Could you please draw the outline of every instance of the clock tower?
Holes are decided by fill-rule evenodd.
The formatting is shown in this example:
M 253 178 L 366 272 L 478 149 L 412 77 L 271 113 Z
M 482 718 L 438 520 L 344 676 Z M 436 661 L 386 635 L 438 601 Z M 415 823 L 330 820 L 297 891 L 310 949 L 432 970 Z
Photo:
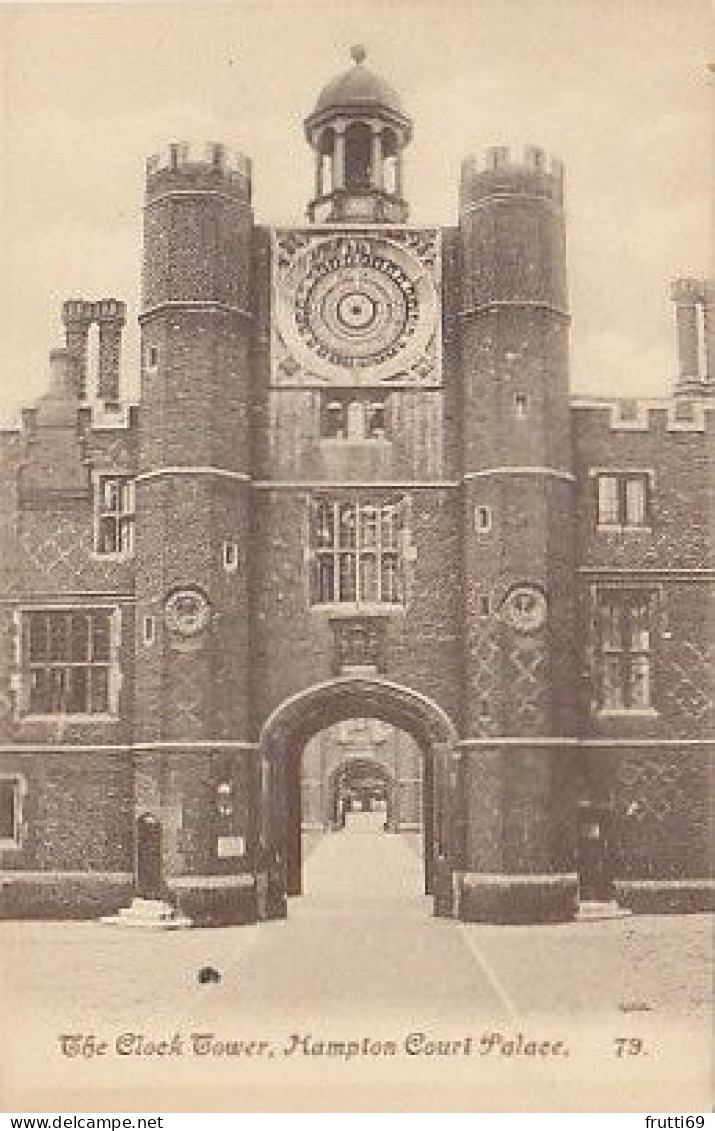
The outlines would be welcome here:
M 305 123 L 306 136 L 315 156 L 315 195 L 307 210 L 309 223 L 303 227 L 273 228 L 265 234 L 271 281 L 265 332 L 270 339 L 268 409 L 271 433 L 265 449 L 258 440 L 258 459 L 268 476 L 310 478 L 351 482 L 438 477 L 443 470 L 442 328 L 441 309 L 442 235 L 439 229 L 407 226 L 408 207 L 403 195 L 403 152 L 413 128 L 396 91 L 365 65 L 365 49 L 358 45 L 352 49 L 353 67 L 325 85 Z
M 204 154 L 178 144 L 148 165 L 142 325 L 142 413 L 138 435 L 135 724 L 138 817 L 160 823 L 163 879 L 191 919 L 281 916 L 301 887 L 301 756 L 310 736 L 343 719 L 376 718 L 410 734 L 422 752 L 425 881 L 438 913 L 473 919 L 570 918 L 575 908 L 570 746 L 560 739 L 573 733 L 573 481 L 568 393 L 568 330 L 560 170 L 535 149 L 517 157 L 493 150 L 487 168 L 464 164 L 458 226 L 410 225 L 401 164 L 413 127 L 395 90 L 366 66 L 364 49 L 356 47 L 350 69 L 325 85 L 304 125 L 315 159 L 315 191 L 306 220 L 293 226 L 257 226 L 252 220 L 250 163 L 213 145 Z

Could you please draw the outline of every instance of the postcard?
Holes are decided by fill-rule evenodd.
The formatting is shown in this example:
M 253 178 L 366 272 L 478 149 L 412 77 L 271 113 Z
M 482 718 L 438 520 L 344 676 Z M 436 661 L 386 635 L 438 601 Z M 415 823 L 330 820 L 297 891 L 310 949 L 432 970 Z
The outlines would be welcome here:
M 0 1092 L 6 1112 L 707 1112 L 713 1104 L 713 760 L 715 753 L 715 90 L 712 7 L 703 0 L 475 0 L 4 4 L 0 10 L 3 293 L 0 320 L 0 991 L 5 1025 Z

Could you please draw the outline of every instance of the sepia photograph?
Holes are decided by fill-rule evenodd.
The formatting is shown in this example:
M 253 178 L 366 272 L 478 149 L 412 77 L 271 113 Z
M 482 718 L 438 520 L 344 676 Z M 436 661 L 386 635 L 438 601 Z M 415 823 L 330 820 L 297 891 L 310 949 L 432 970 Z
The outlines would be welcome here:
M 0 974 L 0 1110 L 7 1112 L 711 1112 L 715 1101 L 712 1027 L 715 882 L 715 6 L 708 0 L 323 0 L 40 3 L 0 4 Z

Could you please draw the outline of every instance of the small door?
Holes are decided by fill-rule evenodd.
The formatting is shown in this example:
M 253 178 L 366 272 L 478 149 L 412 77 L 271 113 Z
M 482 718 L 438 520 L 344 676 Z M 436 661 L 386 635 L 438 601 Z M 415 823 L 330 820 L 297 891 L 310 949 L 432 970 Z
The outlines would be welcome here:
M 613 877 L 611 812 L 607 807 L 581 803 L 579 807 L 578 848 L 579 895 L 582 901 L 611 901 L 614 895 Z
M 137 890 L 140 897 L 154 899 L 161 898 L 163 885 L 162 868 L 162 833 L 160 820 L 151 814 L 144 814 L 137 819 Z

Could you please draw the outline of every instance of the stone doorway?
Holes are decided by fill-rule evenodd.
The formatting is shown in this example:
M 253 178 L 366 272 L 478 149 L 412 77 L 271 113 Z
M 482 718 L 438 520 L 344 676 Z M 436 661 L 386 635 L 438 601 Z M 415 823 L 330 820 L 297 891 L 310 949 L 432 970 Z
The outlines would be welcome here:
M 581 802 L 578 807 L 577 863 L 579 883 L 579 897 L 582 902 L 611 902 L 614 898 L 614 869 L 613 852 L 612 811 L 610 806 Z
M 142 899 L 161 899 L 163 892 L 162 842 L 162 831 L 160 819 L 151 814 L 143 814 L 138 818 L 136 828 L 136 879 L 137 893 Z

